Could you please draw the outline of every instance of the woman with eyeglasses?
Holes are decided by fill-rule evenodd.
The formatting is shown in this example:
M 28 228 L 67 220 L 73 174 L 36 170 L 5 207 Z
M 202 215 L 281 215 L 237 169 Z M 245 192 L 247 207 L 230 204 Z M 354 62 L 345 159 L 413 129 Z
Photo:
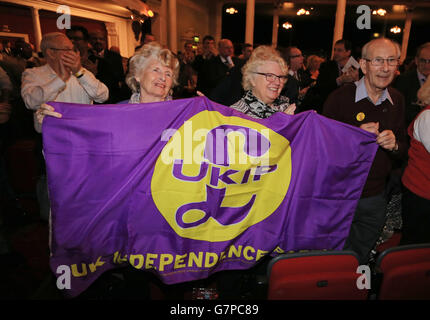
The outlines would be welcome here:
M 242 69 L 243 77 L 242 83 L 245 93 L 242 98 L 231 106 L 233 108 L 253 118 L 267 118 L 276 112 L 283 112 L 292 115 L 296 108 L 295 104 L 290 104 L 288 98 L 280 95 L 288 76 L 288 68 L 285 62 L 277 51 L 273 48 L 269 46 L 259 46 L 254 50 L 249 59 Z
M 269 46 L 260 46 L 255 49 L 246 63 L 242 68 L 242 85 L 245 92 L 242 98 L 232 105 L 230 107 L 243 113 L 253 118 L 260 119 L 267 118 L 277 112 L 282 112 L 292 115 L 296 108 L 295 104 L 290 104 L 288 98 L 280 94 L 287 80 L 288 74 L 288 68 L 286 63 L 278 51 Z M 217 289 L 219 290 L 221 299 L 228 299 L 243 296 L 247 294 L 246 289 L 258 285 L 253 281 L 261 276 L 267 268 L 268 259 L 263 258 L 258 265 L 246 271 L 247 272 L 234 270 L 221 272 L 217 276 Z

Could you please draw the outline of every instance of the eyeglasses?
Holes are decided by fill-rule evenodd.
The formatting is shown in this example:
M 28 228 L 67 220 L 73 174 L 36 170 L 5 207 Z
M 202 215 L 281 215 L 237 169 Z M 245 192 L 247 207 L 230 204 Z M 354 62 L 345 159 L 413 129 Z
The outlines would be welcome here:
M 385 63 L 386 60 L 388 64 L 390 66 L 398 66 L 399 62 L 399 59 L 395 58 L 388 58 L 386 59 L 377 57 L 377 58 L 370 59 L 366 59 L 366 57 L 364 60 L 368 61 L 374 66 L 383 66 Z
M 281 76 L 276 75 L 272 73 L 265 73 L 257 72 L 253 72 L 253 73 L 261 75 L 264 75 L 267 81 L 269 82 L 273 82 L 278 79 L 281 82 L 286 82 L 288 77 L 288 76 L 283 75 Z
M 421 58 L 417 61 L 419 61 L 419 63 L 424 64 L 430 64 L 430 59 L 427 59 Z
M 71 51 L 74 51 L 74 49 L 72 48 L 50 48 L 48 49 L 59 51 L 69 51 L 67 52 Z

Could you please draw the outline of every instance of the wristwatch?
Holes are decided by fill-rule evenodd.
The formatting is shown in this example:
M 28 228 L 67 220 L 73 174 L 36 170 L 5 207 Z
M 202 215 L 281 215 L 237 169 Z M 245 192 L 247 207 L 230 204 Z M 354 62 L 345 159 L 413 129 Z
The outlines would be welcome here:
M 81 68 L 78 72 L 74 74 L 75 77 L 79 79 L 80 78 L 84 75 L 85 71 L 85 69 Z

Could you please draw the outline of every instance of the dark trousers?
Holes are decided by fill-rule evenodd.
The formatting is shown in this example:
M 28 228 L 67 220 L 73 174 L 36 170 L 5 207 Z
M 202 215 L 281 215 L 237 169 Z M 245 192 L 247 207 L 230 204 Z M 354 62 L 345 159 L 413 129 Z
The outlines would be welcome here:
M 402 197 L 402 236 L 400 244 L 403 245 L 421 243 L 430 243 L 430 200 L 420 197 L 409 190 L 409 189 L 405 188 Z
M 344 250 L 351 250 L 357 253 L 359 257 L 359 263 L 362 265 L 368 262 L 370 253 L 380 236 L 386 220 L 386 212 L 387 202 L 383 193 L 379 195 L 360 199 L 357 206 L 351 226 L 350 232 L 344 246 Z

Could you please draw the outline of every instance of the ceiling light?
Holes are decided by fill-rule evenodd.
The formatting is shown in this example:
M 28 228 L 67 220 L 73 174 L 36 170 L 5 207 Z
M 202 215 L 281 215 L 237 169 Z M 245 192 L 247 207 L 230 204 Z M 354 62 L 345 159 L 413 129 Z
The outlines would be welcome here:
M 285 22 L 282 26 L 283 28 L 287 30 L 292 28 L 292 24 L 288 22 Z
M 374 15 L 385 16 L 387 12 L 387 11 L 381 8 L 377 10 L 373 10 L 372 14 Z
M 302 8 L 301 9 L 297 11 L 297 15 L 309 15 L 310 13 L 309 11 Z
M 237 11 L 234 7 L 231 7 L 226 9 L 226 13 L 228 13 L 232 15 L 238 13 L 238 9 Z
M 390 29 L 391 32 L 396 34 L 401 32 L 401 28 L 397 26 L 395 26 Z

